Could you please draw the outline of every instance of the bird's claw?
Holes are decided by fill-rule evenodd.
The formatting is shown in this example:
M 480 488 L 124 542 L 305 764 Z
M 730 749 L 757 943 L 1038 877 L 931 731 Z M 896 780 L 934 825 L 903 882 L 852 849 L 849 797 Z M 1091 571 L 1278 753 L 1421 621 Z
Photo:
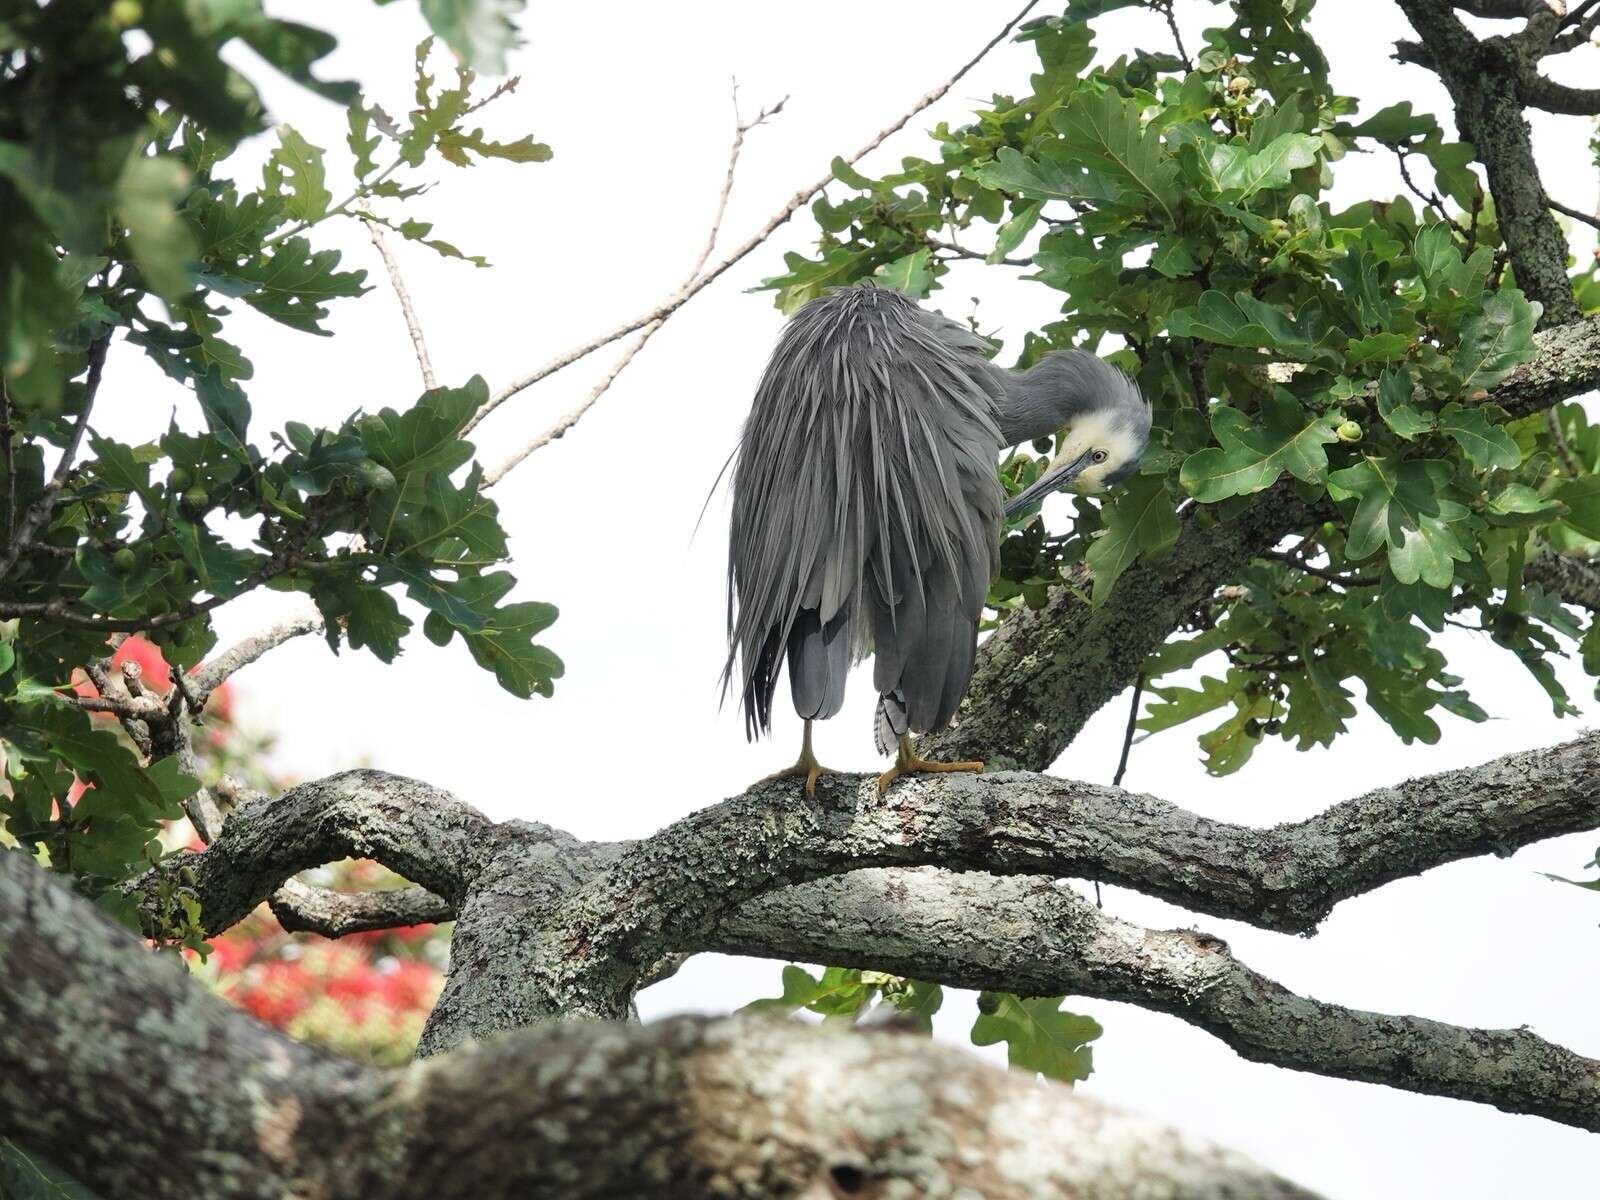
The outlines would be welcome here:
M 884 795 L 895 780 L 904 774 L 923 773 L 966 772 L 981 773 L 985 765 L 980 761 L 963 761 L 948 763 L 934 762 L 920 758 L 911 750 L 908 739 L 902 739 L 895 764 L 877 777 L 877 791 L 879 796 Z

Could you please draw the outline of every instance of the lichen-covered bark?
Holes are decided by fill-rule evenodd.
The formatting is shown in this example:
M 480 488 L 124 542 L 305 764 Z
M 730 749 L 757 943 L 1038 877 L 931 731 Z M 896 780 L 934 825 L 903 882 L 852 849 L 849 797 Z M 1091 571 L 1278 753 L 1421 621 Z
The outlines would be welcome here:
M 791 960 L 826 962 L 940 980 L 949 985 L 1040 995 L 1068 994 L 1124 1001 L 1174 1015 L 1210 1032 L 1248 1059 L 1298 1070 L 1484 1103 L 1600 1132 L 1600 1061 L 1582 1057 L 1527 1030 L 1467 1029 L 1416 1017 L 1364 1012 L 1298 995 L 1242 964 L 1222 941 L 1194 930 L 1154 931 L 1110 917 L 1062 886 L 1041 879 L 1011 879 L 920 869 L 863 871 L 762 897 L 725 918 L 707 940 L 710 950 Z
M 1160 646 L 1189 615 L 1259 554 L 1316 518 L 1286 482 L 1237 505 L 1221 516 L 1209 510 L 1194 510 L 1171 551 L 1157 561 L 1141 560 L 1120 577 L 1109 600 L 1097 608 L 1087 602 L 1087 575 L 1078 589 L 1056 588 L 1042 609 L 1016 609 L 981 647 L 975 676 L 953 728 L 925 739 L 924 751 L 932 757 L 979 758 L 992 768 L 1047 769 L 1093 714 L 1133 681 L 1147 655 Z
M 697 1197 L 980 1196 L 993 1200 L 1078 1196 L 1087 1200 L 1287 1200 L 1308 1194 L 1235 1154 L 903 1033 L 848 1034 L 765 1020 L 662 1022 L 649 1027 L 571 1024 L 517 1032 L 398 1070 L 356 1066 L 292 1042 L 211 996 L 173 960 L 156 956 L 18 851 L 0 853 L 0 1134 L 47 1158 L 110 1200 L 344 1200 L 556 1200 L 625 1196 Z
M 1458 18 L 1448 0 L 1398 0 L 1401 7 L 1422 40 L 1430 67 L 1437 73 L 1451 95 L 1461 138 L 1471 143 L 1486 170 L 1497 221 L 1508 250 L 1516 281 L 1526 296 L 1543 304 L 1542 327 L 1552 327 L 1577 320 L 1581 315 L 1566 273 L 1567 243 L 1551 211 L 1533 153 L 1520 85 L 1524 77 L 1533 78 L 1539 47 L 1519 37 L 1476 38 Z

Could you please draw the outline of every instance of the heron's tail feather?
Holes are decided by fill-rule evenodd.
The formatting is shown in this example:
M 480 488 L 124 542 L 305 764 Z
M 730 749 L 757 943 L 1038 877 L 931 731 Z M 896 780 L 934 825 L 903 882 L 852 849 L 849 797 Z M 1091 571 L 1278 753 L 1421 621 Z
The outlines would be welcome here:
M 899 739 L 909 731 L 908 715 L 903 694 L 896 692 L 880 696 L 875 715 L 875 745 L 881 756 L 893 756 L 897 753 Z
M 806 609 L 801 612 L 789 634 L 787 660 L 793 701 L 798 715 L 804 719 L 827 719 L 837 714 L 843 703 L 847 678 L 851 662 L 851 646 L 850 611 L 842 610 L 826 625 L 819 620 L 815 609 Z

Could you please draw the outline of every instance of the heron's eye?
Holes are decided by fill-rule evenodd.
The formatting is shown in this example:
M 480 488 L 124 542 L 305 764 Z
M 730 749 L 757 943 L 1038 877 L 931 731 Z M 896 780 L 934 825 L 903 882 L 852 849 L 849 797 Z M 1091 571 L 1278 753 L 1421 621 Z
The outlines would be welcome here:
M 1107 451 L 1100 449 L 1093 452 L 1091 456 L 1091 461 L 1095 464 L 1099 464 L 1105 462 L 1109 456 Z

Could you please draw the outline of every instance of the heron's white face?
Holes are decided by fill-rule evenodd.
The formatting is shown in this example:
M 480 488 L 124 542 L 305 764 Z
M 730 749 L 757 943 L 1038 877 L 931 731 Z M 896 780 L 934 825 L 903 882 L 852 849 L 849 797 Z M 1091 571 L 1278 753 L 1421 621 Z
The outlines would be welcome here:
M 1087 454 L 1087 463 L 1063 489 L 1081 494 L 1097 494 L 1116 484 L 1132 473 L 1144 451 L 1147 438 L 1140 438 L 1132 427 L 1113 412 L 1088 412 L 1078 419 L 1068 429 L 1060 450 L 1050 467 L 1050 471 L 1073 464 Z

